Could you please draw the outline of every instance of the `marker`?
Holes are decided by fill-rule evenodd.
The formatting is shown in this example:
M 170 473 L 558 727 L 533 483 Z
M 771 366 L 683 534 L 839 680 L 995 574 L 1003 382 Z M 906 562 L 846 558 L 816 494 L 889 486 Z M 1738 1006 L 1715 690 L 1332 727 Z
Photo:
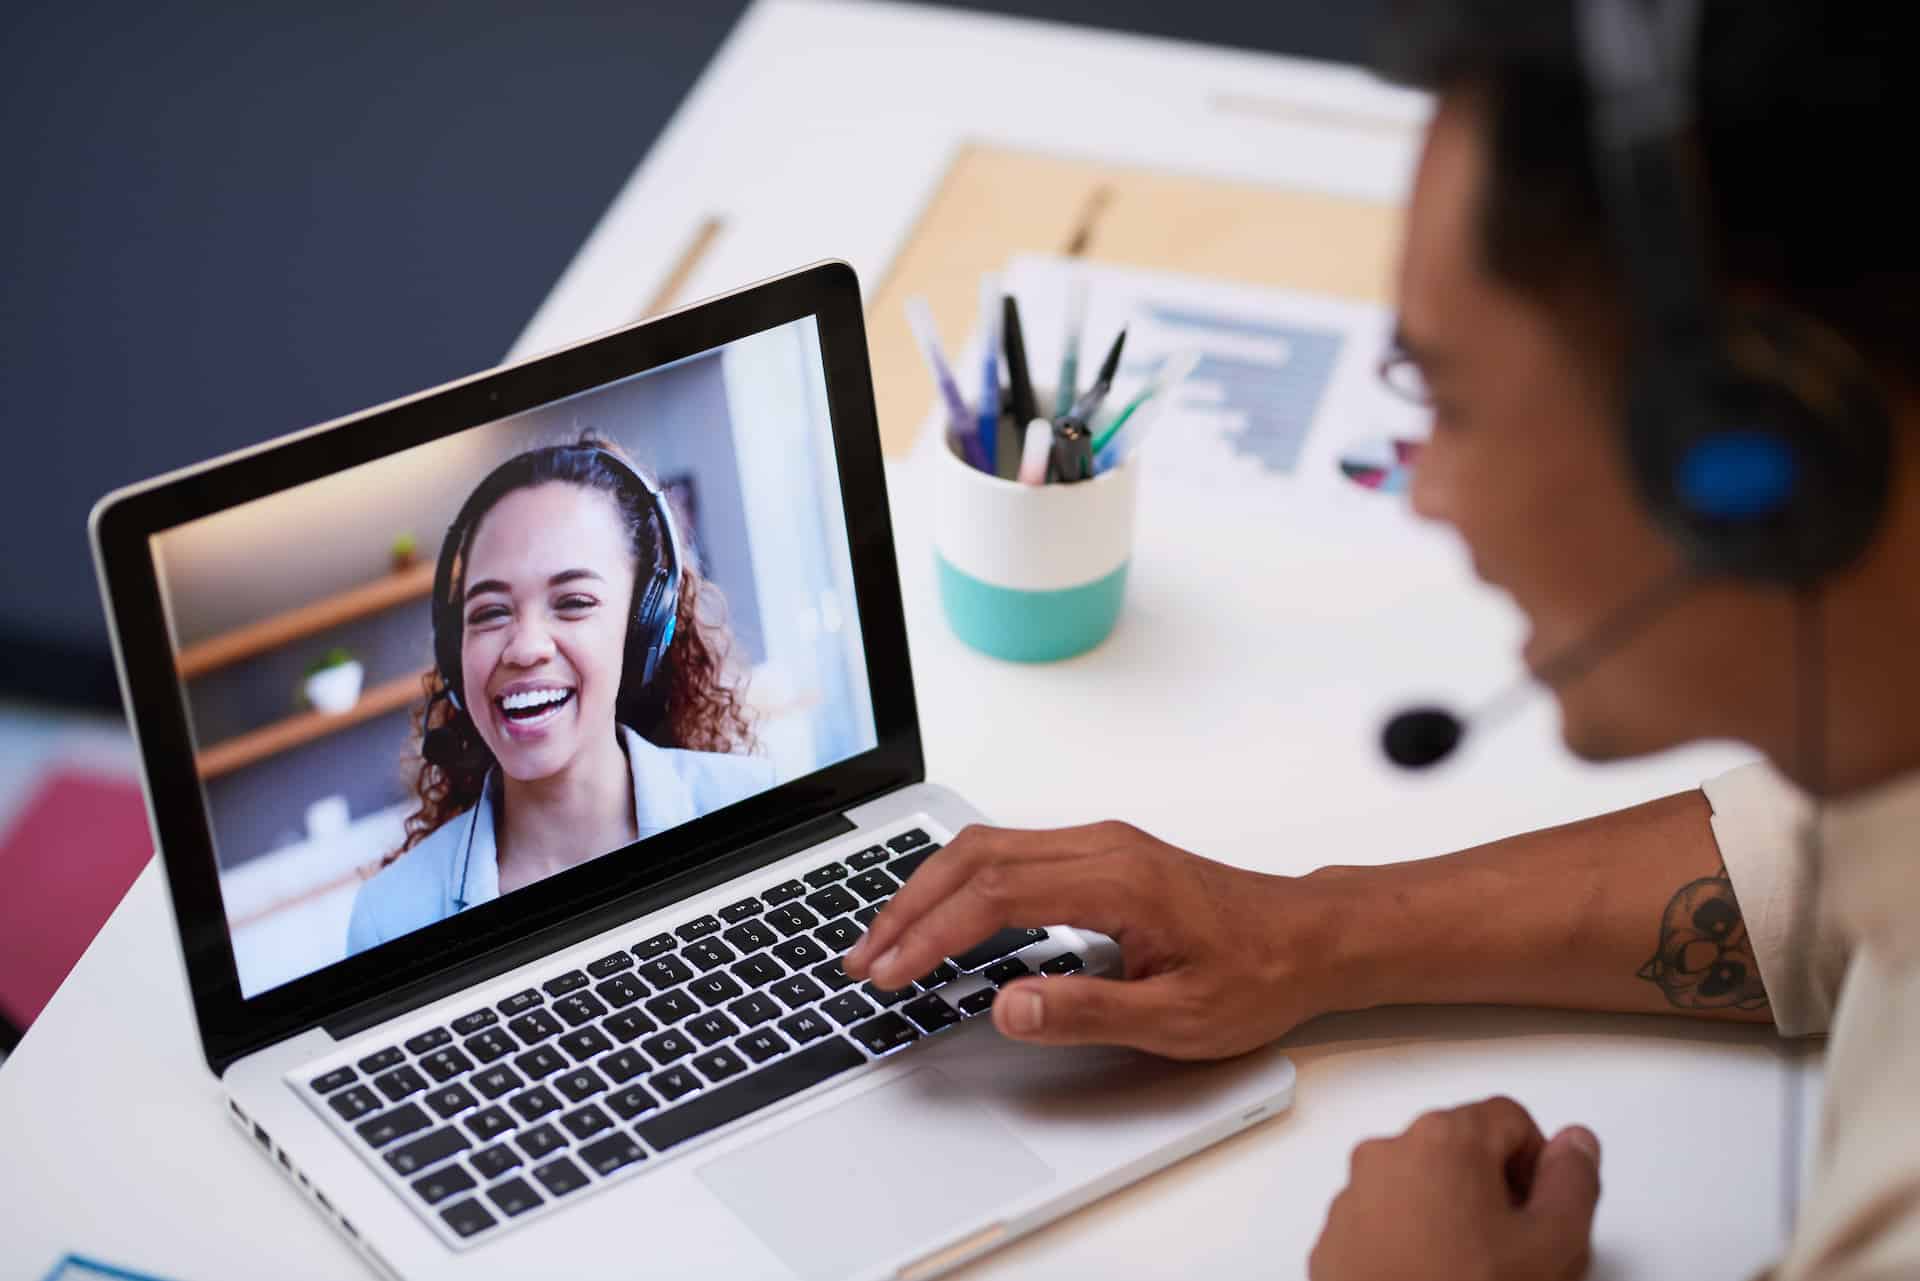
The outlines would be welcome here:
M 1199 353 L 1188 351 L 1165 359 L 1147 386 L 1126 405 L 1116 419 L 1098 434 L 1092 444 L 1096 455 L 1105 450 L 1137 410 L 1150 399 L 1167 391 L 1190 375 L 1199 362 Z
M 1055 417 L 1066 417 L 1075 402 L 1078 356 L 1084 322 L 1087 290 L 1084 278 L 1076 275 L 1071 287 L 1068 310 L 1067 330 L 1057 391 Z
M 1138 400 L 1102 435 L 1108 438 L 1104 445 L 1096 443 L 1095 474 L 1112 469 L 1126 456 L 1137 453 L 1172 399 L 1172 390 L 1189 375 L 1200 359 L 1199 352 L 1190 352 L 1169 359 L 1155 378 L 1155 399 L 1141 407 Z
M 1060 420 L 1062 425 L 1075 422 L 1084 429 L 1098 410 L 1110 389 L 1128 332 L 1123 328 L 1117 336 L 1101 366 L 1097 379 L 1084 395 L 1078 398 L 1065 416 Z
M 929 306 L 923 297 L 917 296 L 908 300 L 906 306 L 909 322 L 922 353 L 934 377 L 939 391 L 947 406 L 950 427 L 964 428 L 972 419 L 939 343 L 936 328 Z
M 1090 434 L 1084 423 L 1069 417 L 1052 428 L 1051 477 L 1065 484 L 1089 480 L 1094 474 Z
M 1015 422 L 1029 423 L 1040 414 L 1029 371 L 1018 308 L 1014 297 L 1008 294 L 1004 299 L 1002 320 L 1004 345 L 1009 377 L 1010 400 Z
M 1036 417 L 1029 424 L 1026 431 L 1018 477 L 1019 483 L 1038 487 L 1046 482 L 1053 441 L 1052 427 L 1048 419 Z
M 979 332 L 982 355 L 982 391 L 977 413 L 978 433 L 988 472 L 998 471 L 997 441 L 1000 412 L 998 317 L 1000 313 L 998 281 L 990 275 L 981 282 Z

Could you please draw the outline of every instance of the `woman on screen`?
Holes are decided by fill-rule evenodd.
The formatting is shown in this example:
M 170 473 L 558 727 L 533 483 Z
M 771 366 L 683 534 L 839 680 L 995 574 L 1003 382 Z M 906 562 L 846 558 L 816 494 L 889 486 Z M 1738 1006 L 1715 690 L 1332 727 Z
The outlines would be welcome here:
M 425 678 L 415 811 L 406 823 L 407 840 L 359 890 L 348 927 L 349 956 L 766 789 L 775 782 L 770 764 L 753 756 L 748 716 L 723 666 L 731 640 L 712 608 L 718 594 L 689 561 L 664 495 L 607 441 L 586 437 L 575 443 L 528 450 L 502 463 L 479 484 L 447 531 L 435 577 L 433 607 L 435 669 Z

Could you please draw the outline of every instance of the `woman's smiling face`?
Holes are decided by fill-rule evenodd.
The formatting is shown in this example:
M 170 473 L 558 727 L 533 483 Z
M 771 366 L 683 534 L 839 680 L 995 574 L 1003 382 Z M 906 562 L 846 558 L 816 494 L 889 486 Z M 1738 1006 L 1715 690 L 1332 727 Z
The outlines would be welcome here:
M 562 482 L 552 482 L 508 493 L 480 520 L 467 558 L 462 613 L 462 679 L 468 713 L 505 774 L 522 782 L 549 778 L 613 735 L 615 702 L 620 685 L 634 578 L 634 558 L 614 500 L 601 492 Z

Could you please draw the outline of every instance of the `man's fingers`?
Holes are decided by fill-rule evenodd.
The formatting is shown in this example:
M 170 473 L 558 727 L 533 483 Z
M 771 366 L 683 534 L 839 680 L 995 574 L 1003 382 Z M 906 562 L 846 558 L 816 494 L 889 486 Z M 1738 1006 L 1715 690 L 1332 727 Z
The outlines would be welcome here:
M 1536 1163 L 1532 1189 L 1524 1211 L 1542 1237 L 1547 1257 L 1565 1262 L 1566 1270 L 1551 1275 L 1578 1276 L 1590 1249 L 1591 1227 L 1599 1194 L 1599 1142 L 1591 1131 L 1577 1126 L 1560 1131 L 1545 1146 Z
M 991 1011 L 994 1023 L 1003 1034 L 1014 1039 L 1052 1045 L 1099 1044 L 1125 1045 L 1156 1053 L 1181 1056 L 1173 1038 L 1179 1036 L 1178 1019 L 1168 1019 L 1170 979 L 1160 978 L 1130 981 L 1081 976 L 1021 979 L 999 991 Z

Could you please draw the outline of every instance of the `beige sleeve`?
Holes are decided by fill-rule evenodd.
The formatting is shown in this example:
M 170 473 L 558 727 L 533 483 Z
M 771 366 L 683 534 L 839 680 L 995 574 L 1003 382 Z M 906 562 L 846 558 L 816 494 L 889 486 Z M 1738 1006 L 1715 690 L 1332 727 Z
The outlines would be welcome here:
M 1794 926 L 1798 912 L 1815 910 L 1799 848 L 1801 826 L 1809 814 L 1805 795 L 1765 762 L 1757 762 L 1709 780 L 1702 788 L 1710 805 L 1712 829 L 1741 910 L 1769 998 L 1776 1026 L 1783 1036 L 1801 1036 L 1826 1032 L 1847 960 L 1845 943 L 1827 921 L 1809 922 L 1807 956 L 1792 955 Z

